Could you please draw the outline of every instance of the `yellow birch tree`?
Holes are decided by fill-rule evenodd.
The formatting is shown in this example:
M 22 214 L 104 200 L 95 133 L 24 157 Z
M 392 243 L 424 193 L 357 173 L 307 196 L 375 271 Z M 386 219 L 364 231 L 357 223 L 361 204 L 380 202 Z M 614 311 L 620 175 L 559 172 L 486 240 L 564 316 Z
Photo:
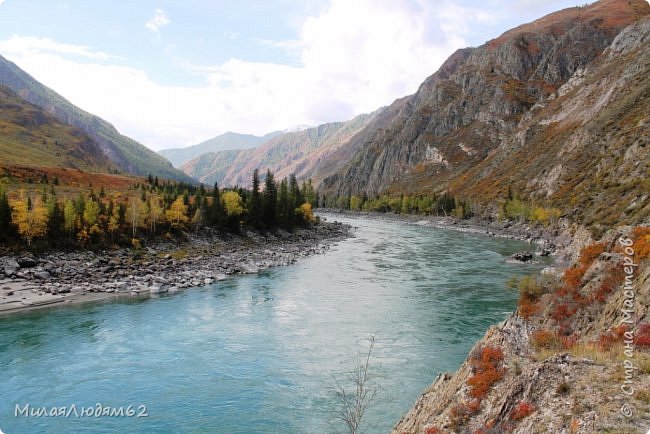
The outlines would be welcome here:
M 47 209 L 38 199 L 33 202 L 29 199 L 25 200 L 22 194 L 20 199 L 15 201 L 12 205 L 12 220 L 16 225 L 19 233 L 27 242 L 30 247 L 33 239 L 41 237 L 47 233 L 48 212 Z

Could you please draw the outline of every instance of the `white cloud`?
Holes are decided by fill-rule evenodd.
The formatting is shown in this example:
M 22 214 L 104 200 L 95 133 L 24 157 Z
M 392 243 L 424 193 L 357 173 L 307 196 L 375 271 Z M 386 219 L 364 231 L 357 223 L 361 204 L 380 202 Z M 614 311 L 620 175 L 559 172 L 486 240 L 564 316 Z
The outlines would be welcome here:
M 467 45 L 462 35 L 472 23 L 489 21 L 492 16 L 475 12 L 450 2 L 430 2 L 426 0 L 405 0 L 394 2 L 332 0 L 330 5 L 318 15 L 305 19 L 298 40 L 282 41 L 257 41 L 266 45 L 290 51 L 301 62 L 296 66 L 231 59 L 221 64 L 204 66 L 187 65 L 188 72 L 205 77 L 206 86 L 193 88 L 158 85 L 142 70 L 104 61 L 111 56 L 82 47 L 71 46 L 37 38 L 13 38 L 0 44 L 0 51 L 39 80 L 81 107 L 112 122 L 124 133 L 155 149 L 191 145 L 228 130 L 258 134 L 299 125 L 314 125 L 329 121 L 349 119 L 357 114 L 372 111 L 414 91 L 457 48 Z M 155 31 L 170 21 L 158 10 L 148 29 Z M 82 63 L 70 58 L 71 54 L 83 56 L 96 61 Z
M 3 4 L 5 0 L 0 0 L 0 5 L 2 5 Z
M 0 52 L 15 53 L 20 53 L 24 56 L 29 55 L 38 55 L 44 53 L 55 53 L 65 55 L 79 56 L 89 59 L 101 61 L 117 60 L 124 59 L 99 51 L 92 51 L 89 47 L 59 43 L 47 38 L 27 37 L 14 35 L 9 39 L 5 41 L 0 41 Z
M 163 27 L 167 25 L 171 22 L 162 9 L 156 9 L 153 16 L 145 25 L 146 28 L 155 33 L 156 33 Z

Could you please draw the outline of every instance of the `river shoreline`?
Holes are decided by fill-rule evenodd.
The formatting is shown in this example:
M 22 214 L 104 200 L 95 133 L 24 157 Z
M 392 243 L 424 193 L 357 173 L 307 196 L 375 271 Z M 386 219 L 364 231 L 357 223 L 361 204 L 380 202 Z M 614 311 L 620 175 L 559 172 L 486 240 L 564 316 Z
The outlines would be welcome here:
M 366 217 L 383 220 L 400 222 L 439 229 L 451 230 L 460 232 L 484 235 L 494 237 L 525 241 L 534 246 L 540 251 L 547 249 L 549 254 L 556 254 L 572 241 L 570 237 L 566 237 L 557 226 L 547 227 L 533 226 L 529 224 L 507 221 L 501 222 L 475 218 L 462 220 L 452 217 L 387 213 L 328 209 L 321 209 L 320 211 L 334 217 L 338 215 L 348 217 Z
M 337 222 L 336 217 L 362 217 L 495 237 L 527 241 L 535 253 L 553 256 L 554 260 L 548 271 L 556 270 L 563 261 L 558 253 L 564 250 L 556 231 L 531 227 L 521 223 L 479 221 L 475 219 L 459 220 L 452 217 L 409 215 L 320 209 L 319 214 L 323 215 L 323 223 L 309 229 L 299 229 L 292 233 L 282 231 L 267 234 L 249 233 L 242 235 L 187 235 L 187 240 L 154 243 L 142 250 L 122 249 L 99 251 L 52 252 L 36 256 L 28 254 L 0 257 L 0 316 L 51 307 L 109 300 L 124 297 L 149 297 L 207 285 L 236 274 L 252 274 L 272 267 L 290 265 L 302 257 L 325 253 L 332 243 L 351 237 L 353 228 Z
M 28 254 L 13 256 L 0 256 L 0 316 L 59 306 L 114 300 L 123 297 L 150 297 L 165 293 L 173 293 L 188 288 L 205 286 L 224 279 L 232 275 L 256 273 L 268 268 L 289 265 L 304 257 L 325 253 L 332 244 L 352 236 L 352 228 L 337 222 L 325 222 L 308 229 L 298 229 L 292 233 L 281 231 L 267 234 L 251 233 L 240 235 L 187 235 L 187 240 L 180 242 L 157 242 L 140 251 L 129 249 L 105 250 L 101 251 L 51 252 L 35 256 Z

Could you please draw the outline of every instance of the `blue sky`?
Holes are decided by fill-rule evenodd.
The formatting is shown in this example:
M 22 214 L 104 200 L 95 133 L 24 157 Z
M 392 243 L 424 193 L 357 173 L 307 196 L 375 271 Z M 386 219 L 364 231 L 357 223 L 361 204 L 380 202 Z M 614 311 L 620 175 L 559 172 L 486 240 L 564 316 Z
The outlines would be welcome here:
M 384 0 L 327 0 L 209 1 L 193 0 L 141 1 L 67 0 L 0 0 L 0 54 L 17 63 L 20 67 L 79 106 L 114 123 L 119 130 L 154 149 L 192 145 L 226 131 L 260 134 L 275 130 L 348 119 L 360 113 L 372 111 L 412 92 L 457 48 L 479 45 L 508 29 L 558 9 L 585 3 L 565 0 L 488 0 L 480 1 Z

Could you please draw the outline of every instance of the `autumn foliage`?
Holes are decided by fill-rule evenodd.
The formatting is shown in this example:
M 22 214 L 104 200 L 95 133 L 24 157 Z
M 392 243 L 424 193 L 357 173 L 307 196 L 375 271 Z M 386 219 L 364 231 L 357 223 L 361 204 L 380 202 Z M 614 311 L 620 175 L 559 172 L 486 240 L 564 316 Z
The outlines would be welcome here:
M 600 335 L 597 344 L 599 348 L 603 351 L 608 351 L 615 345 L 622 342 L 624 340 L 624 336 L 628 329 L 626 325 L 620 325 Z
M 128 245 L 138 248 L 147 240 L 162 236 L 170 240 L 174 233 L 178 235 L 191 230 L 212 229 L 229 232 L 238 232 L 242 226 L 257 230 L 293 229 L 300 226 L 309 226 L 317 221 L 311 208 L 318 206 L 317 193 L 309 181 L 299 185 L 294 175 L 280 182 L 280 194 L 276 194 L 278 185 L 268 170 L 263 201 L 259 200 L 260 192 L 253 192 L 240 188 L 221 190 L 216 186 L 209 191 L 205 187 L 158 179 L 151 175 L 146 179 L 115 177 L 110 180 L 138 181 L 126 187 L 119 183 L 106 186 L 100 183 L 100 190 L 96 191 L 90 182 L 87 188 L 80 188 L 72 176 L 76 171 L 62 169 L 58 172 L 26 172 L 26 176 L 41 175 L 37 185 L 31 177 L 27 179 L 27 191 L 8 193 L 0 183 L 0 241 L 17 247 L 23 239 L 30 248 L 37 239 L 40 243 L 34 248 L 51 247 L 79 247 L 83 248 L 119 245 Z M 103 182 L 107 176 L 98 175 L 90 181 Z M 253 225 L 245 217 L 254 215 L 258 217 Z M 58 175 L 51 178 L 48 173 Z M 70 182 L 64 185 L 64 179 Z
M 646 348 L 650 348 L 650 324 L 646 323 L 639 324 L 639 329 L 634 337 L 634 341 L 635 345 L 641 347 Z
M 536 409 L 534 405 L 530 403 L 525 401 L 521 401 L 515 406 L 510 415 L 511 420 L 520 420 L 528 416 L 533 413 Z
M 639 261 L 650 257 L 650 227 L 644 226 L 640 226 L 633 229 L 631 237 L 634 242 L 633 246 L 637 260 Z
M 549 330 L 543 329 L 542 330 L 538 330 L 532 333 L 531 338 L 531 342 L 533 346 L 537 349 L 554 349 L 560 346 L 560 341 L 557 335 L 553 332 Z
M 479 352 L 478 357 L 473 358 L 471 362 L 474 373 L 467 382 L 471 387 L 470 394 L 473 398 L 482 399 L 496 382 L 502 379 L 505 371 L 500 365 L 504 357 L 501 348 L 490 346 L 485 346 Z

